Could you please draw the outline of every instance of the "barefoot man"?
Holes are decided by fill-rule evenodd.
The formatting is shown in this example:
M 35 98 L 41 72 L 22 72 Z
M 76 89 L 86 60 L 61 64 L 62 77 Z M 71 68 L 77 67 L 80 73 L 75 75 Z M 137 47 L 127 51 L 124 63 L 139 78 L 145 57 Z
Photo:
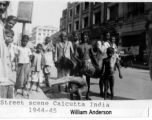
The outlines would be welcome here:
M 67 77 L 63 77 L 54 81 L 50 80 L 49 79 L 49 84 L 51 88 L 53 85 L 59 85 L 67 83 L 69 83 L 69 87 L 70 95 L 71 100 L 73 100 L 73 95 L 76 94 L 77 95 L 77 99 L 80 100 L 82 100 L 82 95 L 87 93 L 88 87 L 86 82 L 82 77 L 78 77 L 71 76 Z

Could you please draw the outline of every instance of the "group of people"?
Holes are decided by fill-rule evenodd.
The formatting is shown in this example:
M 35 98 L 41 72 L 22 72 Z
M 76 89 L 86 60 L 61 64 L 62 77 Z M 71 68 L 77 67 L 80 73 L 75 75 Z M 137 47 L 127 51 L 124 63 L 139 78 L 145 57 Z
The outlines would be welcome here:
M 117 54 L 117 47 L 115 43 L 115 37 L 110 37 L 110 33 L 108 32 L 105 34 L 101 35 L 100 40 L 97 41 L 95 47 L 97 51 L 95 51 L 92 45 L 88 44 L 89 40 L 89 36 L 87 32 L 75 33 L 73 37 L 74 41 L 72 42 L 68 40 L 67 32 L 62 31 L 60 35 L 61 41 L 54 46 L 50 37 L 46 37 L 44 44 L 37 44 L 36 50 L 31 49 L 28 45 L 29 39 L 29 35 L 23 35 L 21 39 L 21 45 L 15 46 L 14 47 L 13 40 L 14 33 L 12 28 L 16 23 L 18 19 L 14 16 L 10 16 L 6 19 L 2 19 L 2 15 L 6 10 L 9 4 L 9 2 L 5 1 L 2 2 L 0 2 L 0 79 L 0 98 L 12 98 L 17 95 L 19 89 L 23 90 L 21 95 L 26 96 L 24 92 L 26 89 L 28 98 L 30 97 L 30 93 L 32 90 L 33 84 L 36 83 L 36 91 L 39 92 L 39 85 L 43 80 L 44 75 L 44 81 L 48 89 L 46 91 L 50 92 L 50 89 L 52 92 L 51 86 L 57 84 L 60 92 L 61 90 L 60 84 L 65 84 L 66 92 L 70 92 L 71 99 L 72 101 L 75 93 L 80 101 L 83 99 L 83 94 L 85 94 L 87 100 L 90 100 L 89 94 L 90 88 L 90 78 L 93 77 L 96 72 L 94 73 L 90 70 L 94 69 L 98 71 L 96 77 L 100 79 L 99 82 L 100 94 L 106 101 L 109 87 L 110 88 L 111 94 L 111 99 L 113 99 L 114 93 L 114 73 L 117 66 L 119 73 L 119 77 L 122 78 L 122 75 L 120 69 L 120 65 L 119 60 Z M 54 82 L 50 82 L 51 68 L 54 63 L 57 70 L 57 74 L 58 74 L 57 78 Z M 13 61 L 15 64 L 16 78 L 15 83 L 11 82 L 12 76 L 12 65 Z M 68 63 L 72 63 L 74 65 L 71 67 L 67 67 L 67 64 L 64 64 L 63 60 L 68 60 Z M 82 78 L 85 74 L 86 80 Z M 30 82 L 30 88 L 28 87 Z
M 135 61 L 135 57 L 132 52 L 131 48 L 130 47 L 126 50 L 127 49 L 122 49 L 119 53 L 119 57 L 121 60 L 121 65 L 127 68 L 128 66 L 128 62 L 130 64 L 133 69 L 133 61 Z
M 90 88 L 90 78 L 98 78 L 100 79 L 99 84 L 100 92 L 100 96 L 104 97 L 105 101 L 107 98 L 108 90 L 110 87 L 111 95 L 111 99 L 113 99 L 114 93 L 114 73 L 117 66 L 119 73 L 119 77 L 122 78 L 122 75 L 120 69 L 120 65 L 117 53 L 117 47 L 115 43 L 115 37 L 110 37 L 110 33 L 108 31 L 106 34 L 102 35 L 101 36 L 100 40 L 97 41 L 95 47 L 93 47 L 93 45 L 88 44 L 89 40 L 89 36 L 87 32 L 84 32 L 80 33 L 76 32 L 73 37 L 74 41 L 72 42 L 68 41 L 68 38 L 66 32 L 62 31 L 60 35 L 61 41 L 61 42 L 56 44 L 55 57 L 55 66 L 57 67 L 58 75 L 58 79 L 53 82 L 49 82 L 49 87 L 53 86 L 54 85 L 58 85 L 68 83 L 68 89 L 70 93 L 71 99 L 72 101 L 73 99 L 73 95 L 76 94 L 78 99 L 81 100 L 83 99 L 83 94 L 85 94 L 85 98 L 86 100 L 90 100 L 89 94 Z M 64 62 L 59 60 L 64 56 L 66 57 L 75 63 L 74 67 L 67 69 L 62 66 L 60 65 L 65 63 Z M 85 68 L 92 70 L 90 67 L 91 63 L 97 72 L 98 70 L 98 74 L 94 75 L 96 72 L 93 74 L 89 74 L 89 72 L 85 71 Z M 86 76 L 86 80 L 84 80 L 83 76 Z

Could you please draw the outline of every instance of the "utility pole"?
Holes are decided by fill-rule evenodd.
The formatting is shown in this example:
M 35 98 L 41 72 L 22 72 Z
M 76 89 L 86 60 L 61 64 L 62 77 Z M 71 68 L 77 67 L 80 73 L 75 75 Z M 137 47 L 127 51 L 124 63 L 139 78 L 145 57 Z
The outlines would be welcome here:
M 24 21 L 23 23 L 22 26 L 23 24 L 22 29 L 22 37 L 24 35 L 26 24 Z

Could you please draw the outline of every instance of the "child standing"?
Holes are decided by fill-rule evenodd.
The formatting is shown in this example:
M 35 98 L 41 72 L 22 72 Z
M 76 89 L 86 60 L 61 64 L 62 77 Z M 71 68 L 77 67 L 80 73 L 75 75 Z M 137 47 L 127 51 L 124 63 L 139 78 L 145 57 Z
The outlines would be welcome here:
M 43 64 L 44 60 L 43 62 L 42 48 L 42 44 L 37 44 L 36 49 L 36 53 L 33 54 L 33 61 L 31 65 L 32 69 L 32 74 L 30 75 L 32 76 L 31 79 L 32 77 L 31 82 L 30 92 L 32 89 L 32 87 L 35 81 L 37 84 L 36 90 L 38 93 L 39 83 L 41 83 L 43 80 L 43 74 L 42 76 L 43 72 L 42 74 L 43 66 Z
M 15 95 L 17 95 L 17 89 L 22 89 L 22 94 L 24 97 L 24 90 L 26 87 L 26 86 L 28 83 L 30 75 L 30 62 L 31 52 L 30 48 L 28 48 L 26 47 L 27 43 L 29 40 L 29 36 L 27 35 L 23 35 L 21 41 L 21 46 L 20 46 L 16 48 L 16 61 L 17 75 L 15 87 Z M 29 97 L 29 93 L 27 93 L 28 98 Z M 28 87 L 27 90 L 28 92 Z M 17 64 L 18 62 L 18 66 Z
M 9 62 L 11 64 L 9 64 L 12 71 L 13 71 L 13 64 L 15 57 L 15 52 L 14 54 L 15 50 L 15 47 L 13 43 L 14 31 L 10 29 L 5 29 L 5 42 L 8 50 L 8 54 Z
M 107 50 L 107 55 L 108 57 L 103 59 L 103 64 L 101 72 L 102 76 L 103 74 L 104 80 L 104 86 L 105 84 L 104 89 L 104 98 L 106 101 L 108 88 L 108 83 L 110 86 L 111 96 L 111 100 L 113 99 L 114 93 L 114 65 L 115 67 L 115 64 L 118 69 L 119 73 L 119 76 L 122 80 L 122 76 L 119 64 L 118 59 L 114 54 L 114 49 L 111 47 L 110 46 Z

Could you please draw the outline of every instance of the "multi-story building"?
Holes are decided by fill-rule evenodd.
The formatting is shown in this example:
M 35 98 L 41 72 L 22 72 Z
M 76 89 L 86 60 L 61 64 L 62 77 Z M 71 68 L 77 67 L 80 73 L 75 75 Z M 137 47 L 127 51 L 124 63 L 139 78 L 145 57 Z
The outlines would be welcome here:
M 31 42 L 35 44 L 36 46 L 38 43 L 42 43 L 40 44 L 44 43 L 44 41 L 47 36 L 50 37 L 50 36 L 58 31 L 58 29 L 54 27 L 50 26 L 43 26 L 45 27 L 39 26 L 37 26 L 33 28 L 32 31 L 32 35 Z
M 139 2 L 133 3 L 117 3 L 119 2 L 114 3 L 110 2 L 106 3 L 94 2 L 74 2 L 72 3 L 68 3 L 66 11 L 66 17 L 65 16 L 63 20 L 63 15 L 60 22 L 62 23 L 60 27 L 61 28 L 63 28 L 63 21 L 66 18 L 66 24 L 64 24 L 66 32 L 71 36 L 73 32 L 80 31 L 88 31 L 91 40 L 92 39 L 99 39 L 100 35 L 105 31 L 110 31 L 111 35 L 116 37 L 116 44 L 124 48 L 130 47 L 134 46 L 136 54 L 138 54 L 139 60 L 142 56 L 142 52 L 146 47 L 146 38 L 145 25 L 146 23 L 145 16 L 152 7 L 152 3 L 146 3 L 148 2 L 142 3 L 143 2 L 137 3 Z M 72 39 L 72 37 L 68 38 Z
M 62 18 L 60 20 L 60 30 L 66 30 L 66 19 L 67 9 L 66 9 L 64 10 L 63 10 L 62 14 Z

